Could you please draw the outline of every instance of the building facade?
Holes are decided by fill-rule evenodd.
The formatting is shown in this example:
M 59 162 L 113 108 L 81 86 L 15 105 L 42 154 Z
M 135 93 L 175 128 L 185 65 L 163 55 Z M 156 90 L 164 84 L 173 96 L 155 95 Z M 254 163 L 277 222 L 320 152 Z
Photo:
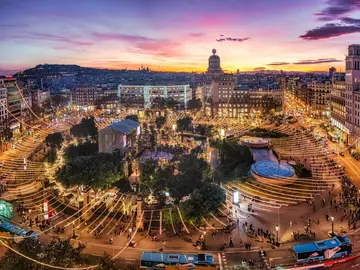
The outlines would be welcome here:
M 213 55 L 209 57 L 209 63 L 208 70 L 206 74 L 207 81 L 198 90 L 199 93 L 204 106 L 204 111 L 207 116 L 225 118 L 247 119 L 253 117 L 262 112 L 267 112 L 273 109 L 276 110 L 281 110 L 283 91 L 281 88 L 281 83 L 278 89 L 270 89 L 269 85 L 265 86 L 261 86 L 261 84 L 257 84 L 251 87 L 247 84 L 238 84 L 237 79 L 237 75 L 223 73 L 220 66 L 220 57 L 215 55 L 216 51 L 214 48 Z
M 7 107 L 8 111 L 9 127 L 11 131 L 15 131 L 19 130 L 20 126 L 21 114 L 21 92 L 22 90 L 17 83 L 15 78 L 9 77 L 5 77 L 7 78 L 0 78 L 0 85 L 1 87 L 5 87 L 7 90 Z
M 126 151 L 132 147 L 136 146 L 136 141 L 137 137 L 140 133 L 140 123 L 129 119 L 126 119 L 112 124 L 103 129 L 98 131 L 99 153 L 113 153 L 117 149 L 119 150 L 122 157 Z
M 87 110 L 89 109 L 93 110 L 96 106 L 96 102 L 100 99 L 102 92 L 102 91 L 101 87 L 95 86 L 81 86 L 74 88 L 71 94 L 71 99 L 72 105 L 76 105 L 79 109 L 83 109 Z
M 7 99 L 7 88 L 3 87 L 0 87 L 0 140 L 4 139 L 6 136 L 7 131 L 8 127 L 8 118 Z
M 329 99 L 332 86 L 330 81 L 326 81 L 320 82 L 313 80 L 312 82 L 308 84 L 308 86 L 306 96 L 306 104 L 308 107 L 308 111 L 314 115 L 323 117 L 326 116 L 330 117 L 330 101 Z
M 144 108 L 150 108 L 155 98 L 173 99 L 173 100 L 185 105 L 186 106 L 187 102 L 191 99 L 192 95 L 192 91 L 189 85 L 121 85 L 121 83 L 118 87 L 118 96 L 120 99 L 120 104 L 128 101 L 132 101 Z
M 333 78 L 332 83 L 332 87 L 331 92 L 329 97 L 330 101 L 330 111 L 331 109 L 330 117 L 331 125 L 335 128 L 335 132 L 342 141 L 347 142 L 348 140 L 347 135 L 345 132 L 346 111 L 345 100 L 345 81 L 337 80 Z
M 355 45 L 350 45 L 348 48 L 348 54 L 346 58 L 346 64 L 345 87 L 345 102 L 346 112 L 345 131 L 349 136 L 349 142 L 350 144 L 354 142 L 360 134 L 360 45 L 359 44 Z
M 207 77 L 211 79 L 211 78 L 223 75 L 225 73 L 222 71 L 220 58 L 217 54 L 216 56 L 216 49 L 213 49 L 212 51 L 212 55 L 209 57 L 208 62 L 208 68 L 206 73 Z
M 50 99 L 50 91 L 48 90 L 42 90 L 38 89 L 34 91 L 33 90 L 31 94 L 32 96 L 32 100 L 31 104 L 38 105 L 36 106 L 42 107 L 43 104 Z
M 224 75 L 213 80 L 210 87 L 210 95 L 205 99 L 204 104 L 205 115 L 213 117 L 222 117 L 242 119 L 254 118 L 258 114 L 268 112 L 271 110 L 279 111 L 281 110 L 283 95 L 283 90 L 280 89 L 266 90 L 257 87 L 253 88 L 249 88 L 248 85 L 236 85 L 236 77 L 229 75 Z

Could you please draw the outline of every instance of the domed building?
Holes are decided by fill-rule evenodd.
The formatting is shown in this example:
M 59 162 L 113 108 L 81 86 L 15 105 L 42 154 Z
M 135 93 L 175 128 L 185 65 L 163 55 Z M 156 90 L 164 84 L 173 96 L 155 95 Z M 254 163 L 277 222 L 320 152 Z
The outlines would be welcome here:
M 213 49 L 212 52 L 214 54 L 209 57 L 208 65 L 207 74 L 212 75 L 222 75 L 223 73 L 222 69 L 221 68 L 220 62 L 220 58 L 217 54 L 216 56 L 216 49 Z

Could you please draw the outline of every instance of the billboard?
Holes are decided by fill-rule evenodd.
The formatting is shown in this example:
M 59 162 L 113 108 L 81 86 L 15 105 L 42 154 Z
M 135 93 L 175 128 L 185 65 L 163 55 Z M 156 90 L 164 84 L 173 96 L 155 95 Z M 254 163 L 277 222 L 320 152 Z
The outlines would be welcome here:
M 2 200 L 0 200 L 0 215 L 6 218 L 11 219 L 13 218 L 13 206 L 12 204 Z

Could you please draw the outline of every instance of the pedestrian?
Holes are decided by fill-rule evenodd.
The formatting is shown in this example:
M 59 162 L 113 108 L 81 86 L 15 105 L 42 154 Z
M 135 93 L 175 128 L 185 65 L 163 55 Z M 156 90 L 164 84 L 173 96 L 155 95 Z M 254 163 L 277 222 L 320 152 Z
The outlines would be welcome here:
M 292 226 L 292 222 L 291 220 L 289 226 L 290 224 L 290 229 Z
M 315 205 L 314 203 L 313 208 L 314 214 L 316 209 Z

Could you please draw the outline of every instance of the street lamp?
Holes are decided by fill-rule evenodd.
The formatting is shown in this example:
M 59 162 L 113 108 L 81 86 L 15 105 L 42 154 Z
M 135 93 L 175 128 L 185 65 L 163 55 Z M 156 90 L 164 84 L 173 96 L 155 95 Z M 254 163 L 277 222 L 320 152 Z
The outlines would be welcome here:
M 280 242 L 279 241 L 279 226 L 277 226 L 275 227 L 276 233 L 276 243 Z
M 334 218 L 332 215 L 331 219 L 332 223 L 332 236 L 334 236 Z
M 75 220 L 73 221 L 72 222 L 73 233 L 72 238 L 76 238 L 75 231 Z

